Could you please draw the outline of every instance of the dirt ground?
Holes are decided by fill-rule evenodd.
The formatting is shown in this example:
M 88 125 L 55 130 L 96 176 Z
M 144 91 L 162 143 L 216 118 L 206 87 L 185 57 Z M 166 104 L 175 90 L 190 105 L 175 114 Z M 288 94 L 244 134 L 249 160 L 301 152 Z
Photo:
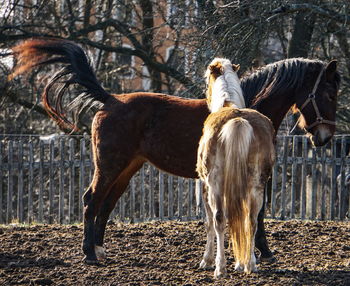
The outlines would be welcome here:
M 235 272 L 233 256 L 227 249 L 228 267 L 228 277 L 214 280 L 212 270 L 197 269 L 204 250 L 205 240 L 205 228 L 203 222 L 156 222 L 133 224 L 109 224 L 107 231 L 106 245 L 108 257 L 101 266 L 88 266 L 82 263 L 83 256 L 81 251 L 82 225 L 38 225 L 26 227 L 20 226 L 4 226 L 0 228 L 0 285 L 339 285 L 350 285 L 350 222 L 331 222 L 271 221 L 267 220 L 266 224 L 268 239 L 278 261 L 272 264 L 263 263 L 259 265 L 259 272 L 249 275 Z

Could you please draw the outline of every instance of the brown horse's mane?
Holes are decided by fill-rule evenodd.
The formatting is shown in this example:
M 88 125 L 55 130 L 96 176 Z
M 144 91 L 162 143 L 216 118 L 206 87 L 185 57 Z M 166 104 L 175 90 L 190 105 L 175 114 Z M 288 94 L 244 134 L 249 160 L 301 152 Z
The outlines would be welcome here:
M 302 86 L 306 77 L 310 75 L 314 75 L 316 71 L 320 71 L 326 64 L 319 60 L 315 60 L 300 58 L 292 58 L 279 61 L 262 67 L 250 74 L 246 75 L 241 78 L 241 84 L 244 94 L 246 105 L 254 108 L 258 108 L 259 104 L 268 97 L 271 99 L 280 94 L 285 94 L 289 90 L 296 90 Z M 336 73 L 336 80 L 338 87 L 340 82 L 340 77 L 338 73 Z

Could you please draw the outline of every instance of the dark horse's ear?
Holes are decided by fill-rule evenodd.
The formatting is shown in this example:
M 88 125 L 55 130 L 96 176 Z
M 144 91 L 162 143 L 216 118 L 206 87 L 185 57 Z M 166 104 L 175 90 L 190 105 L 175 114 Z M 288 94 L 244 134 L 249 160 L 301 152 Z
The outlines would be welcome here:
M 232 64 L 232 68 L 234 72 L 236 72 L 240 69 L 240 65 L 239 64 L 235 65 L 237 64 Z
M 330 61 L 327 65 L 325 73 L 327 81 L 332 81 L 334 80 L 337 68 L 337 61 L 335 60 L 331 60 L 333 61 Z

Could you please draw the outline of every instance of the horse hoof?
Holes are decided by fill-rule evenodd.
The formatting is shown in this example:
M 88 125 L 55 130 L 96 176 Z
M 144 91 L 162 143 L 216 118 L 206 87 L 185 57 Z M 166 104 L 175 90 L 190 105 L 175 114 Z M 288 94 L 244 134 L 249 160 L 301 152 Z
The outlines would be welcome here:
M 212 270 L 214 267 L 213 268 L 213 263 L 209 263 L 204 261 L 205 260 L 202 260 L 199 266 L 200 269 L 208 270 Z
M 97 266 L 101 265 L 98 261 L 97 259 L 90 259 L 84 258 L 83 262 L 88 265 L 97 265 Z
M 244 268 L 240 263 L 236 263 L 235 266 L 234 270 L 235 268 L 235 271 L 242 272 Z
M 227 276 L 226 270 L 219 271 L 215 270 L 214 273 L 214 278 L 217 279 L 223 278 Z
M 96 255 L 98 260 L 102 260 L 106 259 L 106 255 L 105 250 L 102 246 L 99 246 L 95 245 L 95 253 Z
M 272 264 L 276 262 L 277 262 L 277 260 L 274 256 L 266 257 L 262 257 L 260 256 L 258 260 L 259 260 L 259 263 L 262 262 L 270 264 Z
M 251 267 L 249 268 L 250 267 L 245 267 L 244 269 L 244 273 L 249 274 L 254 273 L 258 271 L 256 266 Z

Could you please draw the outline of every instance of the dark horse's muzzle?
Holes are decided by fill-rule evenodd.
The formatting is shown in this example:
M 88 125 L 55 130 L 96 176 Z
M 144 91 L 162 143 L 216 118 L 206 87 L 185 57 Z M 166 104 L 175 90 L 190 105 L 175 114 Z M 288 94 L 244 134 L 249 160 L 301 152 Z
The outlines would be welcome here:
M 316 131 L 312 134 L 311 139 L 310 137 L 312 144 L 316 147 L 318 147 L 326 145 L 331 139 L 333 135 L 334 131 L 333 133 L 326 124 L 322 124 L 315 127 Z

